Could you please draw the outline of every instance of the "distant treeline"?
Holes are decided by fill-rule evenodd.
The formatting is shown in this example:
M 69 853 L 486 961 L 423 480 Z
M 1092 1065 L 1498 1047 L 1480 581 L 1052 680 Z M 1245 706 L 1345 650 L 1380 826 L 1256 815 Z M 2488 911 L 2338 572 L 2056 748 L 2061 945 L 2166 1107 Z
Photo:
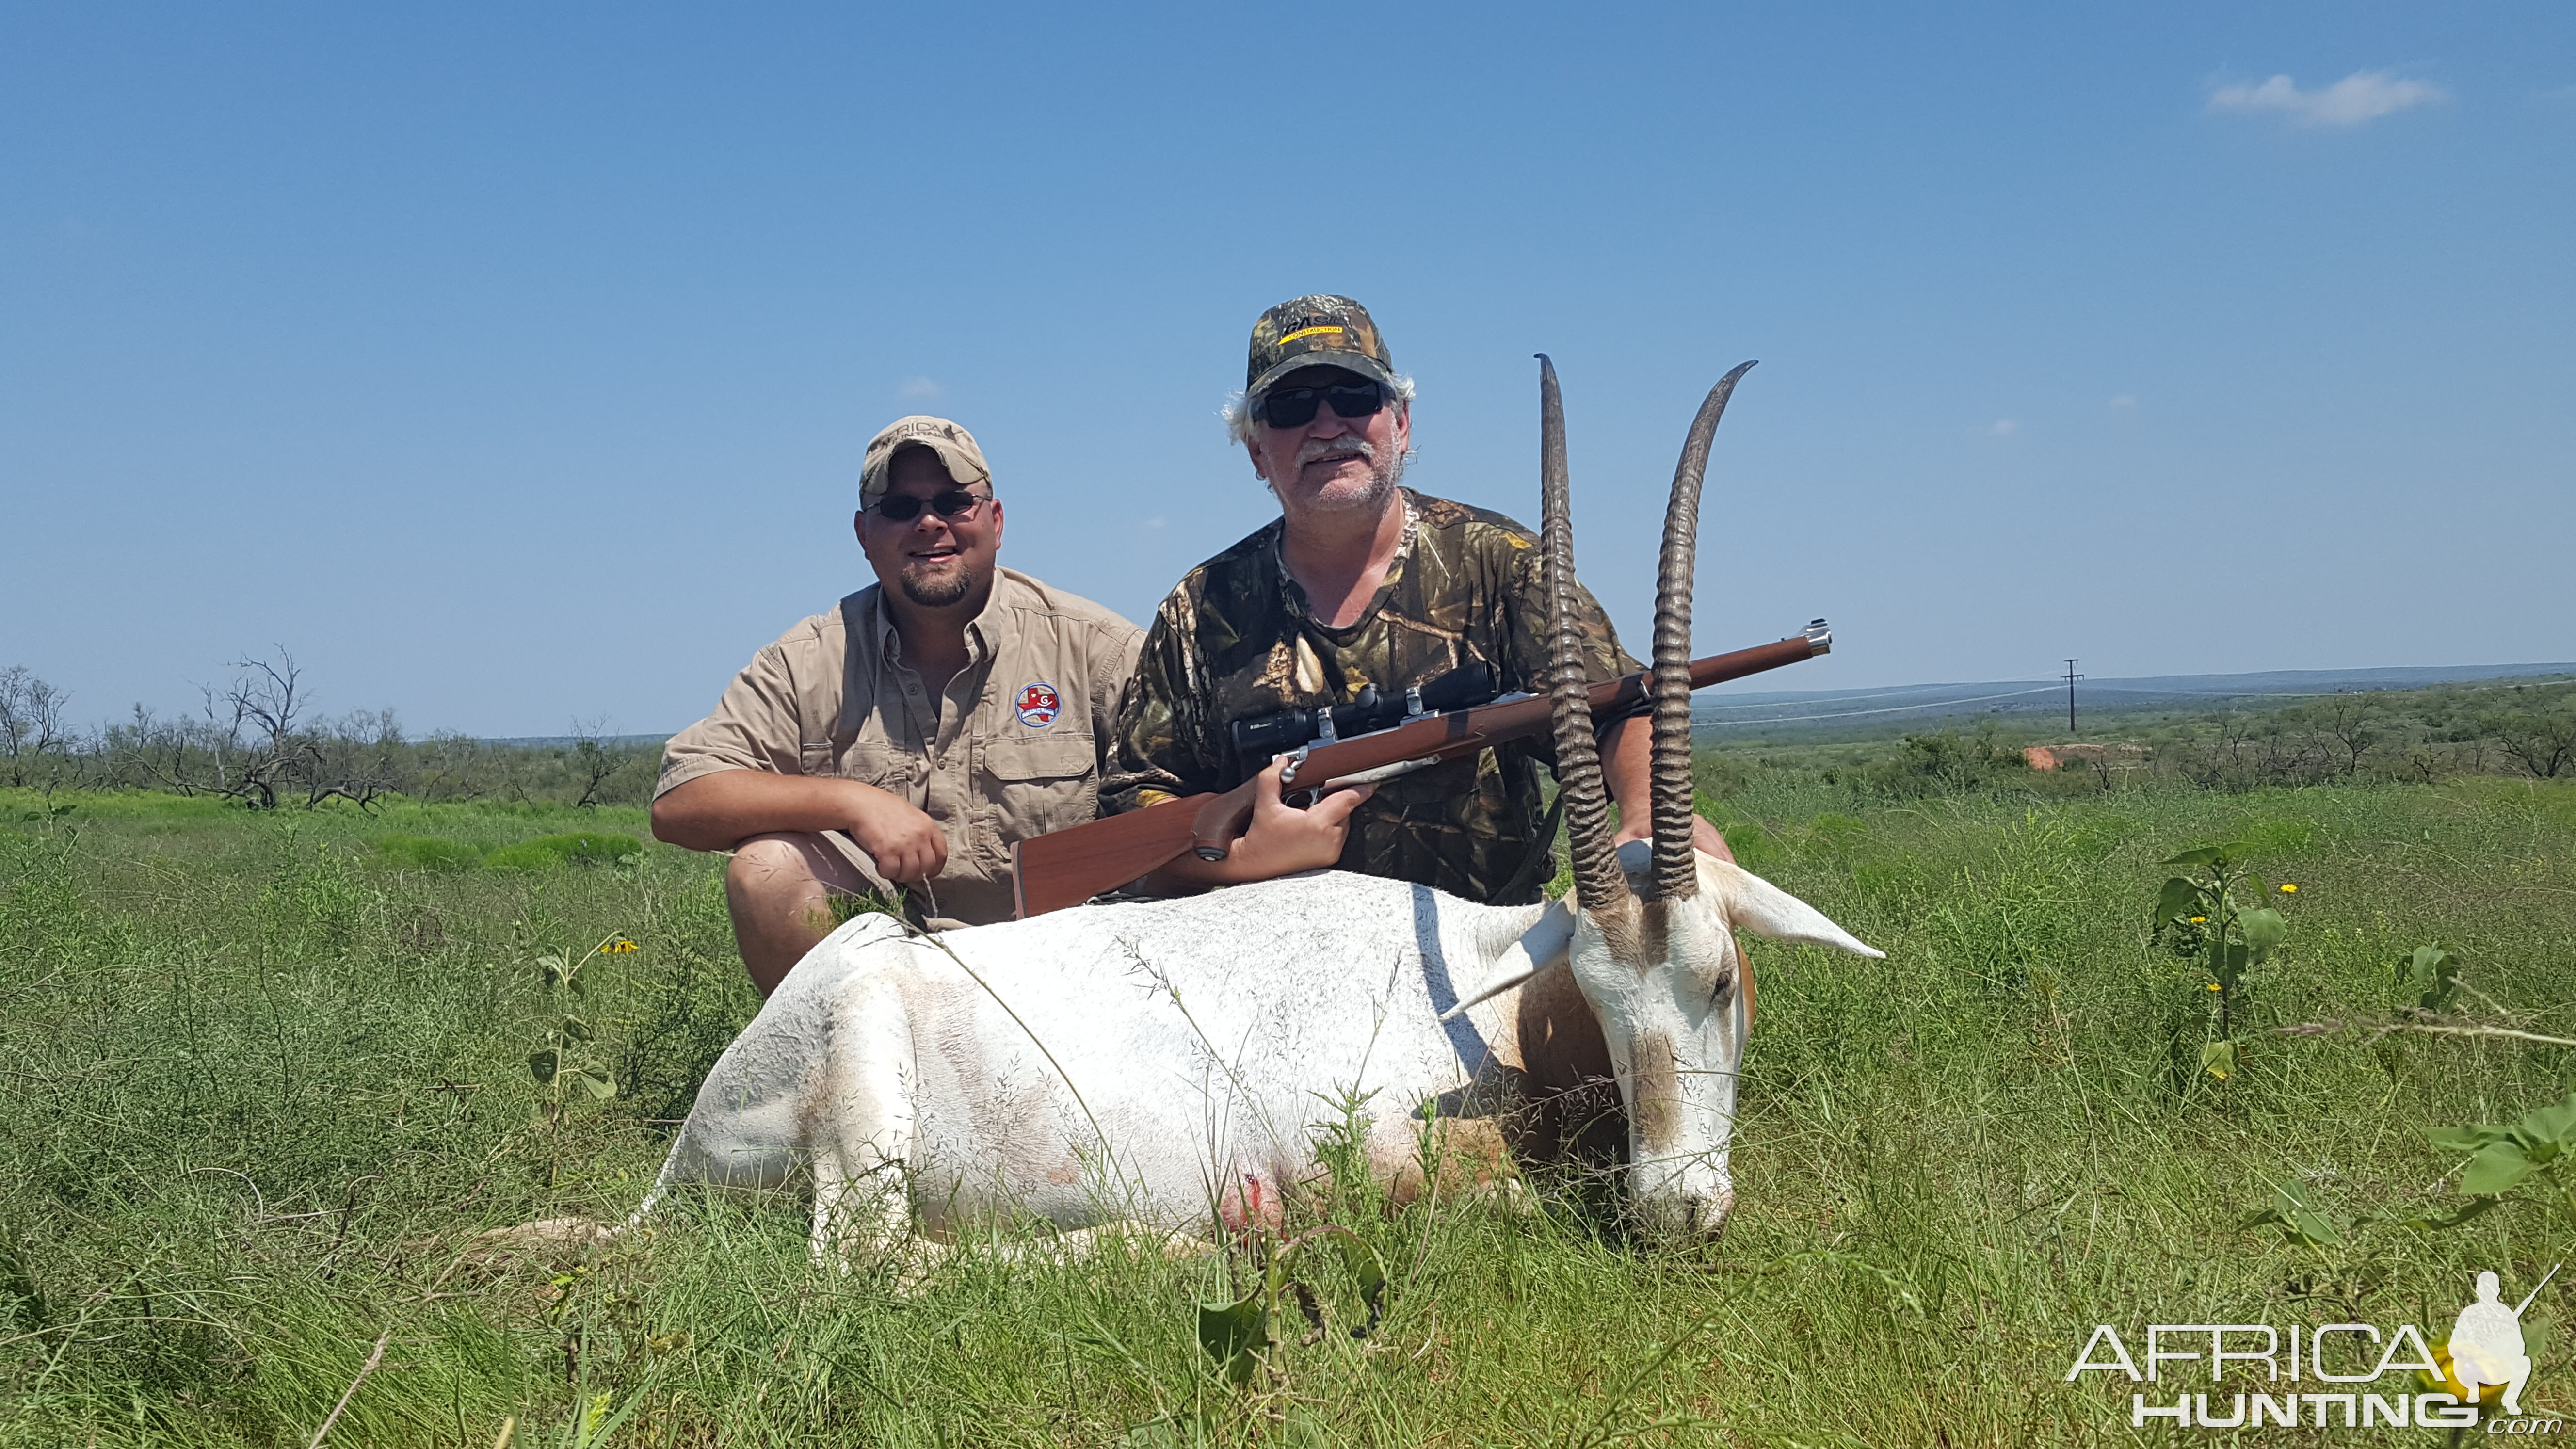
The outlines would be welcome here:
M 1807 772 L 1866 797 L 1898 798 L 2011 789 L 2051 794 L 2164 785 L 2228 791 L 2362 781 L 2428 781 L 2467 774 L 2576 779 L 2576 677 L 2339 694 L 2268 707 L 2253 702 L 2197 713 L 2145 709 L 2090 717 L 2078 741 L 2021 716 L 1888 738 L 1884 725 L 1837 739 L 1809 730 L 1787 740 L 1700 739 L 1698 771 L 1703 787 L 1726 796 L 1763 769 Z M 407 738 L 390 710 L 314 715 L 300 670 L 284 653 L 240 661 L 231 685 L 207 688 L 197 713 L 165 717 L 138 705 L 128 720 L 76 728 L 63 721 L 66 696 L 22 667 L 0 671 L 0 785 L 45 789 L 138 789 L 235 798 L 255 808 L 311 807 L 336 798 L 367 808 L 384 799 L 643 804 L 654 784 L 659 744 L 580 725 L 560 740 L 497 742 L 447 732 Z M 2051 748 L 2056 769 L 2033 769 L 2031 745 Z
M 231 684 L 205 687 L 199 711 L 167 717 L 138 704 L 125 720 L 80 727 L 64 720 L 68 696 L 20 666 L 0 672 L 0 784 L 35 789 L 135 789 L 231 798 L 257 809 L 310 808 L 337 798 L 367 809 L 392 796 L 425 801 L 494 800 L 582 805 L 642 803 L 651 797 L 659 746 L 579 724 L 561 741 L 499 743 L 445 731 L 410 739 L 390 710 L 317 715 L 300 668 L 282 651 L 272 658 L 239 660 Z
M 2576 677 L 2441 685 L 2400 691 L 2345 693 L 2268 706 L 2252 700 L 2201 713 L 2149 708 L 2089 717 L 2076 738 L 2022 716 L 1888 737 L 1882 725 L 1860 738 L 1701 739 L 1703 784 L 1721 793 L 1763 768 L 1812 771 L 1865 797 L 1906 797 L 2011 789 L 2055 793 L 2162 785 L 2224 791 L 2362 781 L 2429 781 L 2467 775 L 2576 779 Z M 2030 746 L 2048 748 L 2054 769 L 2033 769 Z
M 2172 722 L 2143 734 L 2157 766 L 2205 788 L 2235 789 L 2359 779 L 2429 781 L 2455 775 L 2501 775 L 2541 778 L 2576 777 L 2576 678 L 2457 684 L 2404 691 L 2338 694 L 2269 710 L 2233 710 Z

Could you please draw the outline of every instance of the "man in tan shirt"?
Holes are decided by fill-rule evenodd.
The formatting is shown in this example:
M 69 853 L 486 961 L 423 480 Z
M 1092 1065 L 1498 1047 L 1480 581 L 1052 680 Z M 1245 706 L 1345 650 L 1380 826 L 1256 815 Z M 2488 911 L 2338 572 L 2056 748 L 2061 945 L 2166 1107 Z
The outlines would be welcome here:
M 656 838 L 692 849 L 734 851 L 725 882 L 743 963 L 765 996 L 831 927 L 830 897 L 872 891 L 904 898 L 909 915 L 934 928 L 1007 919 L 1012 913 L 1011 842 L 1094 819 L 1100 767 L 1142 636 L 1125 618 L 996 563 L 1004 516 L 982 450 L 962 426 L 918 415 L 890 424 L 867 447 L 854 532 L 879 580 L 765 647 L 728 687 L 713 714 L 669 740 L 652 813 Z

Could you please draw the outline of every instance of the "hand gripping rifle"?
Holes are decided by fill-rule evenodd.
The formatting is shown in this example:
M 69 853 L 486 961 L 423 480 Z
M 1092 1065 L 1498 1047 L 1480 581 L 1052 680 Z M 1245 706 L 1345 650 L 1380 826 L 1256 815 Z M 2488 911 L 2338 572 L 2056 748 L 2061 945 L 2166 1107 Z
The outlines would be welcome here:
M 1266 743 L 1290 758 L 1281 781 L 1313 795 L 1390 779 L 1463 755 L 1551 730 L 1550 700 L 1543 694 L 1491 697 L 1491 676 L 1471 667 L 1382 703 L 1369 692 L 1353 704 L 1285 711 L 1239 724 L 1235 732 L 1248 760 Z M 1193 795 L 1013 843 L 1015 914 L 1022 919 L 1072 905 L 1146 877 L 1190 849 L 1206 860 L 1221 861 L 1249 823 L 1258 777 L 1225 792 Z M 1695 660 L 1689 676 L 1693 690 L 1756 674 L 1830 652 L 1831 634 L 1824 620 L 1816 620 L 1803 632 L 1771 644 Z M 1627 711 L 1645 696 L 1647 675 L 1643 671 L 1592 686 L 1589 703 L 1595 718 Z M 1443 711 L 1438 707 L 1478 693 L 1470 674 L 1483 674 L 1485 701 Z M 1288 737 L 1312 730 L 1305 743 L 1287 749 Z M 1382 728 L 1366 728 L 1390 716 L 1396 721 Z M 1360 726 L 1365 732 L 1343 736 L 1345 726 Z

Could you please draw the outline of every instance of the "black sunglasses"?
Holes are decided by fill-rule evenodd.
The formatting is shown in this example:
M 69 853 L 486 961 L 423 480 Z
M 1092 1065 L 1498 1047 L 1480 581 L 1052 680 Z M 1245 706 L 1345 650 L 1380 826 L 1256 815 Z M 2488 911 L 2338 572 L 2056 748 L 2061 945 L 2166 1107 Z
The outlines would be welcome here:
M 974 494 L 962 488 L 952 488 L 932 495 L 925 504 L 945 520 L 958 520 L 972 513 L 987 496 Z M 898 524 L 911 522 L 920 516 L 926 501 L 913 495 L 887 494 L 872 509 L 883 519 Z
M 1269 427 L 1286 429 L 1307 425 L 1316 416 L 1319 405 L 1328 402 L 1336 416 L 1348 419 L 1374 415 L 1384 407 L 1384 390 L 1374 380 L 1351 384 L 1337 384 L 1325 387 L 1276 388 L 1263 396 L 1260 405 L 1261 415 Z

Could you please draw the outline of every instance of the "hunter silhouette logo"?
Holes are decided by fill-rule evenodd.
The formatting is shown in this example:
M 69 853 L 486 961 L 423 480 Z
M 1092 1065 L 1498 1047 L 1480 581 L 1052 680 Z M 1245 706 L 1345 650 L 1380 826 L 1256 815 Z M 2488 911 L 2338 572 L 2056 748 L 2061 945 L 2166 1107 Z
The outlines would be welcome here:
M 2532 1369 L 2520 1320 L 2522 1315 L 2558 1270 L 2556 1265 L 2515 1307 L 2507 1308 L 2500 1300 L 2500 1276 L 2493 1271 L 2482 1271 L 2476 1279 L 2477 1299 L 2459 1313 L 2447 1343 L 2448 1379 L 2458 1386 L 2464 1399 L 2475 1402 L 2484 1400 L 2483 1388 L 2502 1386 L 2501 1405 L 2506 1416 L 2521 1416 L 2520 1396 Z

